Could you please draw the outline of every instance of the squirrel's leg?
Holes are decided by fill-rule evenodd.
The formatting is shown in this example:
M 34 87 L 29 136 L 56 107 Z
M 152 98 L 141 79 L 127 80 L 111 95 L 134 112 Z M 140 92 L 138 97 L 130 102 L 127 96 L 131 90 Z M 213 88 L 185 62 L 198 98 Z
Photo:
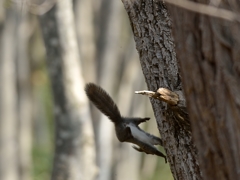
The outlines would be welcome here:
M 132 146 L 135 150 L 140 152 L 144 152 L 141 148 L 136 146 Z
M 151 135 L 152 137 L 152 141 L 153 145 L 159 145 L 163 146 L 162 140 L 160 138 L 153 135 Z
M 126 119 L 137 125 L 139 125 L 139 124 L 147 121 L 151 119 L 148 117 L 144 117 L 146 118 L 124 118 Z
M 141 142 L 138 142 L 137 144 L 139 147 L 134 146 L 133 148 L 138 151 L 141 152 L 145 152 L 147 154 L 151 154 L 159 156 L 164 158 L 166 163 L 167 163 L 167 159 L 165 155 L 159 151 L 156 147 L 150 144 Z

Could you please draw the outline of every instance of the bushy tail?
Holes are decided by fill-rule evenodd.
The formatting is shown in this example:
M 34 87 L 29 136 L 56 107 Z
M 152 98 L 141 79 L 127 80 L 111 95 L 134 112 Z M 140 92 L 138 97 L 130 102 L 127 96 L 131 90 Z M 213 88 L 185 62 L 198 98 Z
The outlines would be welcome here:
M 112 122 L 116 123 L 119 121 L 121 121 L 121 115 L 117 106 L 112 99 L 105 90 L 98 86 L 92 83 L 88 83 L 85 87 L 85 90 L 88 97 L 99 110 L 104 114 L 109 117 L 109 118 Z

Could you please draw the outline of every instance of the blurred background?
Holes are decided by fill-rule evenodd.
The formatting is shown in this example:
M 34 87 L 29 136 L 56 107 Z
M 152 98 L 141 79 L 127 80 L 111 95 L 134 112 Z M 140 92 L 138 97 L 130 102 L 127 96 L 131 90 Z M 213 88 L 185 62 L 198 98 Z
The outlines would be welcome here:
M 54 79 L 50 77 L 52 65 L 48 64 L 47 50 L 45 45 L 51 38 L 44 38 L 45 19 L 49 18 L 47 14 L 59 2 L 55 0 L 42 1 L 38 0 L 34 1 L 20 0 L 1 0 L 0 13 L 0 111 L 0 179 L 7 180 L 45 180 L 51 178 L 54 167 L 54 155 L 56 151 L 56 137 L 57 125 L 56 108 L 54 108 L 54 96 Z M 113 97 L 123 116 L 138 117 L 151 117 L 151 120 L 141 126 L 149 133 L 159 136 L 158 130 L 151 105 L 147 97 L 135 95 L 133 91 L 147 89 L 139 61 L 129 21 L 121 0 L 74 0 L 68 2 L 70 9 L 66 6 L 64 11 L 57 12 L 66 18 L 70 12 L 71 25 L 66 28 L 74 30 L 74 38 L 71 42 L 76 40 L 76 50 L 79 76 L 71 77 L 72 81 L 80 82 L 79 94 L 83 94 L 85 82 L 93 82 L 104 88 Z M 119 142 L 114 133 L 113 124 L 89 103 L 86 97 L 82 97 L 84 103 L 90 110 L 90 117 L 86 120 L 90 122 L 90 128 L 93 133 L 94 162 L 96 166 L 96 179 L 100 180 L 173 180 L 169 167 L 162 158 L 137 152 L 133 149 L 131 144 Z M 65 22 L 64 17 L 57 22 Z M 165 153 L 163 148 L 159 147 L 160 151 Z M 67 54 L 68 47 L 63 51 Z M 77 67 L 69 66 L 70 70 Z

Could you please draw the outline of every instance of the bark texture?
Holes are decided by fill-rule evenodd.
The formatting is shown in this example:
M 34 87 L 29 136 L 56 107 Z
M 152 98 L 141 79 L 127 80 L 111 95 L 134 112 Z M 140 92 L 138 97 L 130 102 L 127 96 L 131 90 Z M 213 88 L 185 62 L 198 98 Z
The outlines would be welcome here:
M 174 46 L 173 40 L 171 36 L 171 22 L 165 5 L 161 1 L 135 0 L 122 0 L 129 17 L 133 32 L 137 50 L 140 56 L 140 60 L 145 79 L 149 89 L 150 90 L 154 91 L 161 87 L 167 88 L 173 91 L 180 91 L 182 90 Z M 151 101 L 157 121 L 159 131 L 161 135 L 172 173 L 175 179 L 182 179 L 186 180 L 195 179 L 201 179 L 201 174 L 199 168 L 197 157 L 197 151 L 192 140 L 191 132 L 185 130 L 184 125 L 181 124 L 175 116 L 173 110 L 165 103 L 158 100 L 151 99 Z
M 56 129 L 55 150 L 54 165 L 52 175 L 52 179 L 57 180 L 81 180 L 79 179 L 93 180 L 96 176 L 95 149 L 92 125 L 87 101 L 84 90 L 84 83 L 81 72 L 80 59 L 78 51 L 74 26 L 74 21 L 71 1 L 63 0 L 56 3 L 54 7 L 40 18 L 44 41 L 46 47 L 47 57 L 47 64 L 51 81 L 53 92 L 55 108 L 55 123 Z
M 200 166 L 204 179 L 234 180 L 240 178 L 240 95 L 239 97 L 240 88 L 240 22 L 232 22 L 194 13 L 174 6 L 168 5 L 173 19 L 173 32 L 176 44 L 176 49 L 181 69 L 184 88 L 187 99 L 188 108 L 190 116 L 195 143 L 199 152 L 199 160 Z M 236 0 L 220 2 L 219 7 L 226 9 L 230 9 L 239 14 L 240 10 L 240 3 Z M 197 0 L 196 2 L 209 4 L 210 2 L 206 0 Z

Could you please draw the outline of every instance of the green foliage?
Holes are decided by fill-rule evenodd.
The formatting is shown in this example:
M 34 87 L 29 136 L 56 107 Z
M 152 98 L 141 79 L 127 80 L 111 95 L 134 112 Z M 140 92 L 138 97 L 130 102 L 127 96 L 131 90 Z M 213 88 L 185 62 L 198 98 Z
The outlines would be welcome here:
M 12 1 L 10 0 L 6 0 L 2 2 L 4 3 L 2 4 L 4 8 L 10 8 L 12 4 Z
M 35 121 L 42 121 L 42 123 L 36 123 L 34 129 L 34 130 L 46 133 L 45 134 L 44 137 L 36 137 L 42 134 L 34 132 L 33 141 L 32 157 L 33 159 L 33 170 L 32 175 L 34 180 L 45 180 L 50 179 L 53 161 L 53 157 L 54 153 L 53 151 L 54 143 L 54 135 L 53 104 L 53 100 L 51 92 L 50 83 L 47 74 L 45 63 L 41 64 L 43 65 L 38 65 L 33 74 L 33 89 L 35 96 L 37 96 L 41 103 L 40 107 L 43 107 L 42 112 L 38 110 L 38 116 L 39 118 Z M 44 115 L 39 114 L 43 112 Z
M 33 179 L 35 180 L 39 180 L 50 179 L 52 166 L 53 157 L 52 148 L 49 146 L 43 147 L 39 147 L 35 146 L 32 153 L 34 166 L 33 167 Z
M 162 160 L 158 160 L 158 161 L 155 172 L 154 176 L 150 179 L 153 180 L 173 180 L 173 177 L 170 170 L 169 164 L 164 164 L 166 163 Z
M 152 166 L 152 168 L 156 168 L 151 170 L 152 172 L 150 176 L 150 177 L 143 176 L 142 180 L 173 180 L 173 176 L 172 176 L 170 168 L 169 163 L 166 164 L 164 158 L 162 158 L 155 156 L 147 155 L 146 159 L 147 158 L 153 158 L 155 160 L 157 159 L 156 165 Z M 163 147 L 159 147 L 159 150 L 165 154 L 166 154 Z M 155 163 L 154 161 L 153 163 Z

